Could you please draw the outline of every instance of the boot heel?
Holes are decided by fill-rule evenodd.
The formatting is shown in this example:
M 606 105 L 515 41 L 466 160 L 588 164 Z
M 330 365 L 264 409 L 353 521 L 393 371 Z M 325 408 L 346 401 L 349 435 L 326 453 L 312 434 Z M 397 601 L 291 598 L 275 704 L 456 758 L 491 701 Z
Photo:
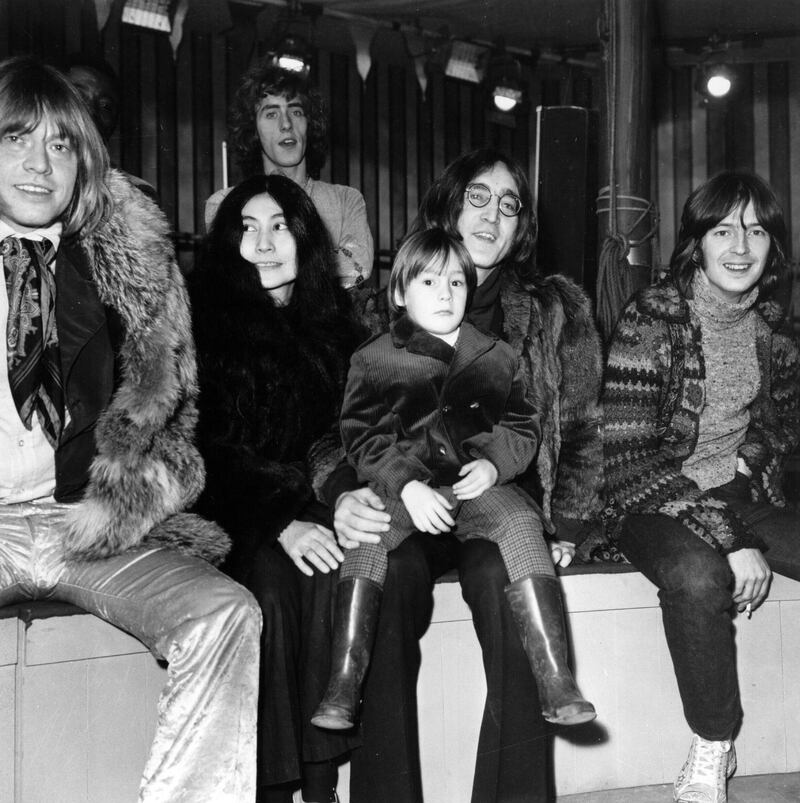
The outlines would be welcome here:
M 543 717 L 550 722 L 563 725 L 573 725 L 585 723 L 596 718 L 596 712 L 592 703 L 584 699 L 577 686 L 567 661 L 567 643 L 560 586 L 557 578 L 544 575 L 531 575 L 511 583 L 506 589 L 506 595 L 538 688 Z
M 374 640 L 382 590 L 375 582 L 364 578 L 346 578 L 338 583 L 336 602 L 330 676 L 324 696 L 311 718 L 311 723 L 318 727 L 331 730 L 344 730 L 354 727 L 360 701 L 363 682 L 370 660 Z

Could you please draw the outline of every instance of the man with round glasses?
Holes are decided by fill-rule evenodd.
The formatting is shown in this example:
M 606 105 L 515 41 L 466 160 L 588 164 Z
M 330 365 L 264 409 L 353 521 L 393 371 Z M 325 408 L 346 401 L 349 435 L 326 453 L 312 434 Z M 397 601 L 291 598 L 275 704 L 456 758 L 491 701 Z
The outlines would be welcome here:
M 541 416 L 542 442 L 534 462 L 516 482 L 541 504 L 550 536 L 553 562 L 566 567 L 573 558 L 576 543 L 589 534 L 600 505 L 598 493 L 602 467 L 599 397 L 601 374 L 600 344 L 589 301 L 582 289 L 564 276 L 540 274 L 535 263 L 536 221 L 530 188 L 524 170 L 513 160 L 494 150 L 482 149 L 464 155 L 450 164 L 425 194 L 414 230 L 441 228 L 462 241 L 477 269 L 477 285 L 465 318 L 481 330 L 495 333 L 509 344 L 526 365 L 528 396 Z M 487 691 L 473 780 L 472 801 L 549 800 L 548 743 L 534 679 L 504 595 L 509 579 L 496 544 L 480 539 L 461 542 L 452 534 L 413 534 L 391 553 L 369 675 L 364 686 L 361 721 L 363 747 L 352 752 L 350 803 L 373 801 L 376 787 L 392 803 L 414 803 L 422 799 L 417 721 L 416 686 L 420 663 L 418 640 L 429 625 L 432 608 L 431 590 L 434 579 L 451 568 L 456 568 L 483 652 Z M 338 470 L 326 487 L 326 495 L 335 505 L 334 524 L 341 544 L 350 548 L 361 542 L 373 543 L 390 527 L 381 498 Z M 543 575 L 535 580 L 537 598 L 560 614 L 557 578 Z
M 467 186 L 465 194 L 468 201 L 473 206 L 477 208 L 483 208 L 491 201 L 492 197 L 498 197 L 498 207 L 501 213 L 508 217 L 514 217 L 518 215 L 522 207 L 522 203 L 519 197 L 509 191 L 501 195 L 495 195 L 487 185 L 480 183 L 472 183 Z

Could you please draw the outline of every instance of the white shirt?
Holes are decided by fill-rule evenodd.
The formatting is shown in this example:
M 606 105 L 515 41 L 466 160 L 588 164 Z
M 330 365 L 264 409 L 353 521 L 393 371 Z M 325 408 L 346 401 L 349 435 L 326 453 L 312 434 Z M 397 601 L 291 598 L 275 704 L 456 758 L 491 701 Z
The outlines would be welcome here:
M 32 418 L 32 428 L 29 432 L 20 419 L 10 388 L 8 374 L 6 335 L 8 315 L 8 298 L 6 290 L 4 286 L 0 290 L 0 505 L 34 500 L 52 495 L 55 488 L 55 451 L 46 438 L 36 414 Z M 21 235 L 0 219 L 0 241 L 11 235 L 33 240 L 48 239 L 58 250 L 62 228 L 61 223 Z M 0 257 L 0 275 L 4 276 L 2 255 Z M 54 259 L 49 268 L 54 271 L 55 263 Z

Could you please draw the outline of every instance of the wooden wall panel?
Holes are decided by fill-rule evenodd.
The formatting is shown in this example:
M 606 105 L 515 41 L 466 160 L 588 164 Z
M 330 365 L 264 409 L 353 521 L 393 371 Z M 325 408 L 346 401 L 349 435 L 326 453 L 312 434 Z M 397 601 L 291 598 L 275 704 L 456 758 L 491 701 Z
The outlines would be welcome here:
M 388 120 L 389 148 L 388 154 L 390 167 L 389 176 L 390 183 L 389 192 L 381 197 L 387 198 L 390 214 L 390 229 L 388 245 L 389 249 L 394 249 L 407 230 L 406 185 L 408 152 L 406 142 L 406 119 L 407 115 L 405 86 L 406 80 L 406 72 L 403 68 L 395 66 L 388 69 Z
M 410 225 L 416 216 L 421 196 L 419 190 L 419 158 L 417 133 L 419 129 L 419 118 L 420 90 L 417 82 L 407 79 L 404 83 L 405 126 L 404 131 L 406 147 L 404 167 L 405 171 L 405 214 L 406 226 Z
M 192 107 L 192 122 L 191 127 L 195 185 L 193 193 L 198 202 L 194 204 L 194 224 L 191 231 L 200 232 L 204 231 L 204 200 L 218 188 L 214 184 L 213 156 L 219 146 L 213 141 L 214 128 L 210 112 L 212 107 L 211 54 L 211 45 L 209 36 L 191 36 L 192 57 L 192 77 L 191 81 Z
M 121 75 L 124 97 L 120 126 L 109 147 L 113 161 L 157 186 L 163 208 L 176 230 L 183 264 L 189 266 L 202 233 L 204 200 L 223 183 L 222 144 L 226 136 L 227 109 L 242 73 L 258 51 L 259 11 L 238 4 L 231 5 L 233 28 L 221 35 L 186 33 L 175 58 L 166 35 L 120 23 L 121 2 L 116 2 L 105 30 L 98 33 L 93 0 L 0 0 L 0 57 L 27 52 L 58 58 L 79 48 L 104 55 Z M 486 145 L 511 153 L 528 169 L 535 141 L 535 109 L 540 105 L 602 106 L 600 74 L 565 64 L 541 63 L 534 68 L 522 66 L 528 99 L 524 115 L 505 119 L 489 110 L 485 88 L 444 77 L 440 70 L 431 73 L 423 96 L 411 61 L 381 61 L 383 46 L 373 48 L 374 61 L 366 83 L 360 80 L 352 53 L 317 51 L 317 82 L 331 112 L 331 149 L 321 177 L 357 187 L 364 193 L 379 260 L 387 267 L 394 248 L 415 216 L 420 197 L 449 161 L 471 148 Z M 800 195 L 800 140 L 791 140 L 790 131 L 800 129 L 800 67 L 797 62 L 766 62 L 761 54 L 756 65 L 738 64 L 739 91 L 728 103 L 704 106 L 694 89 L 695 70 L 688 66 L 662 69 L 654 76 L 653 189 L 660 216 L 657 261 L 665 265 L 674 244 L 681 207 L 689 192 L 720 169 L 753 168 L 771 181 L 791 223 Z M 227 164 L 229 184 L 243 178 L 230 151 Z M 792 253 L 800 254 L 800 223 L 791 226 Z
M 157 156 L 154 175 L 142 174 L 157 189 L 161 208 L 170 220 L 175 220 L 178 206 L 178 190 L 175 166 L 177 159 L 177 128 L 178 122 L 176 102 L 176 76 L 171 48 L 163 43 L 157 54 L 157 96 L 156 100 L 158 117 L 157 134 Z M 214 181 L 214 186 L 221 186 L 221 178 L 219 182 Z
M 768 97 L 768 64 L 758 64 L 753 66 L 753 108 L 752 112 L 753 128 L 753 168 L 755 172 L 769 179 L 770 175 L 769 133 L 770 129 Z

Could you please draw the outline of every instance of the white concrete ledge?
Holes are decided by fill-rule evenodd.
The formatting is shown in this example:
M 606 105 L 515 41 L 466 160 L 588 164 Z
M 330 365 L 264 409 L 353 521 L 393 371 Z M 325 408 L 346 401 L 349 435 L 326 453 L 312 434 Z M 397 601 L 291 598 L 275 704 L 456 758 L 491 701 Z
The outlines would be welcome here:
M 164 669 L 137 640 L 89 614 L 25 620 L 15 617 L 0 619 L 0 789 L 0 800 L 16 803 L 123 803 L 134 800 L 155 724 L 156 701 L 165 678 Z M 666 646 L 655 588 L 638 572 L 568 575 L 562 578 L 578 682 L 599 711 L 598 721 L 578 729 L 562 729 L 554 739 L 554 757 L 558 795 L 670 782 L 683 762 L 689 739 Z M 486 691 L 480 651 L 458 583 L 440 583 L 435 588 L 433 621 L 421 644 L 423 661 L 418 690 L 423 781 L 427 803 L 456 803 L 469 800 L 478 730 Z M 737 743 L 740 775 L 800 771 L 800 584 L 782 577 L 775 577 L 768 601 L 750 619 L 738 618 L 738 662 L 745 718 Z M 341 800 L 348 803 L 348 766 L 344 766 L 340 786 Z

